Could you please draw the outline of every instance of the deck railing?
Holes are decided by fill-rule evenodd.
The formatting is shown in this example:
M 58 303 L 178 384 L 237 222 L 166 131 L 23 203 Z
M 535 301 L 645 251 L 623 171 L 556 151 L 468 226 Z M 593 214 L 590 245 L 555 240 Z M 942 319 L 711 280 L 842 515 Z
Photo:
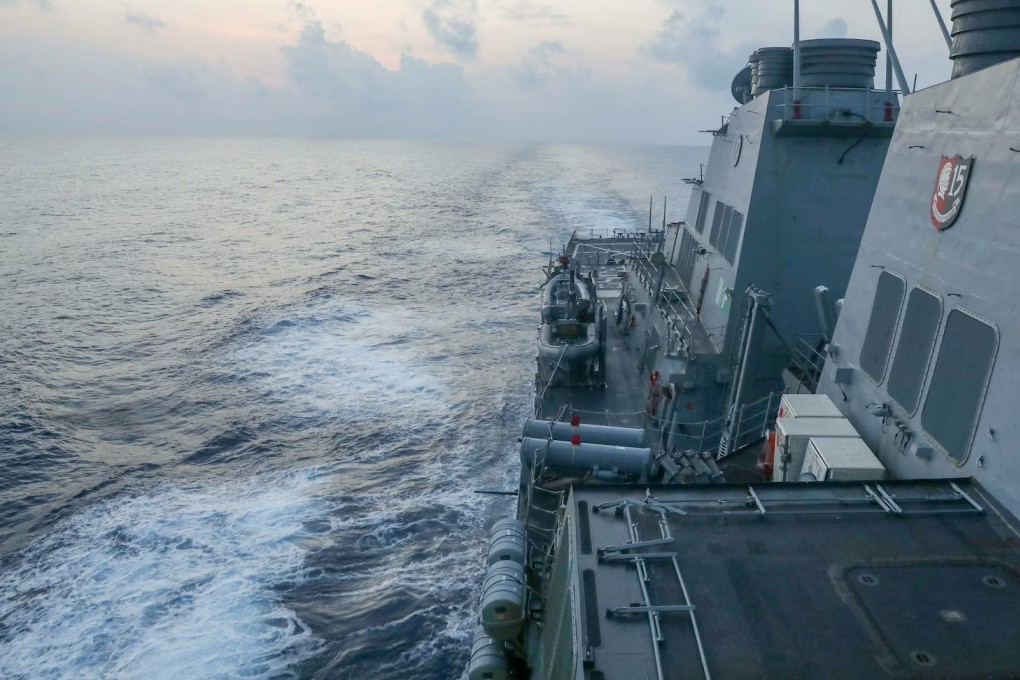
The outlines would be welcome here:
M 659 278 L 663 275 L 650 261 L 653 250 L 639 246 L 637 256 L 633 261 L 635 273 L 670 330 L 665 343 L 664 351 L 667 356 L 676 356 L 689 353 L 694 347 L 695 331 L 701 319 L 690 304 L 689 293 L 685 288 L 663 286 L 659 291 L 658 300 L 654 299 L 656 290 L 659 285 Z M 716 353 L 721 350 L 713 336 L 704 329 L 706 338 Z
M 736 414 L 736 437 L 729 445 L 726 451 L 719 451 L 720 441 L 728 426 L 728 416 L 724 415 L 714 419 L 693 423 L 681 424 L 682 431 L 677 432 L 676 441 L 672 448 L 677 451 L 693 450 L 700 454 L 714 451 L 717 459 L 721 459 L 745 447 L 763 440 L 768 430 L 773 427 L 778 412 L 781 393 L 771 393 L 761 398 L 738 407 Z
M 777 95 L 782 94 L 774 105 L 781 109 L 781 116 L 784 121 L 794 121 L 880 123 L 893 124 L 899 112 L 899 92 L 895 91 L 858 88 L 815 87 L 799 87 L 795 92 L 792 87 L 775 91 Z
M 792 348 L 793 352 L 791 367 L 797 378 L 812 392 L 816 390 L 821 373 L 825 363 L 826 357 L 822 350 L 824 348 L 825 336 L 819 334 L 799 335 Z
M 606 228 L 580 228 L 573 231 L 572 236 L 572 240 L 592 240 L 605 239 L 632 240 L 640 242 L 657 242 L 664 238 L 664 231 L 655 229 L 651 230 L 639 230 L 629 231 L 625 229 L 617 228 L 612 229 Z

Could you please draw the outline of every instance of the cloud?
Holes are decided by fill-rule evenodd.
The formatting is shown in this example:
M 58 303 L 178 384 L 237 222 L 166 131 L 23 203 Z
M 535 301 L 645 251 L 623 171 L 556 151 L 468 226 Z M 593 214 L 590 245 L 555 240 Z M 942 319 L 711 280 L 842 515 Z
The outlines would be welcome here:
M 847 36 L 848 30 L 848 25 L 846 21 L 837 17 L 826 22 L 819 30 L 816 35 L 817 38 L 843 38 Z
M 429 33 L 438 44 L 452 54 L 463 59 L 472 60 L 477 56 L 478 48 L 475 21 L 477 13 L 477 5 L 475 0 L 432 0 L 431 5 L 424 10 L 422 15 L 425 26 Z
M 203 63 L 195 64 L 159 65 L 145 68 L 143 72 L 143 79 L 152 89 L 161 94 L 172 97 L 182 102 L 191 103 L 198 103 L 206 99 L 212 75 L 208 67 Z
M 56 0 L 34 0 L 29 3 L 35 5 L 41 9 L 47 11 L 54 11 L 56 6 Z M 22 0 L 0 0 L 0 6 L 13 7 L 17 7 L 22 4 Z
M 643 48 L 644 53 L 660 62 L 678 64 L 686 69 L 697 84 L 710 89 L 728 89 L 733 76 L 747 63 L 747 57 L 755 48 L 747 44 L 727 51 L 720 46 L 719 39 L 721 33 L 724 10 L 720 5 L 708 3 L 704 6 L 704 14 L 688 15 L 676 10 L 665 20 L 655 38 Z
M 545 85 L 552 76 L 563 71 L 558 67 L 558 63 L 566 51 L 561 41 L 543 41 L 529 50 L 518 71 L 518 81 L 523 88 L 536 88 Z
M 288 0 L 287 5 L 288 11 L 303 22 L 316 21 L 317 17 L 314 9 L 306 3 L 299 0 Z
M 315 117 L 317 134 L 381 136 L 440 136 L 456 130 L 465 123 L 471 108 L 469 93 L 461 67 L 450 64 L 432 64 L 408 55 L 402 55 L 399 70 L 388 70 L 368 54 L 357 50 L 344 41 L 329 41 L 319 21 L 310 21 L 305 24 L 297 44 L 283 48 L 291 82 Z
M 166 24 L 161 20 L 145 13 L 132 13 L 130 12 L 125 15 L 125 22 L 146 32 L 153 34 L 165 28 Z
M 364 138 L 671 142 L 692 137 L 697 124 L 687 124 L 677 117 L 689 103 L 689 95 L 679 88 L 663 87 L 676 81 L 676 71 L 667 65 L 635 63 L 633 68 L 607 72 L 588 63 L 584 54 L 563 41 L 535 41 L 520 63 L 485 67 L 468 73 L 457 63 L 433 63 L 405 53 L 396 68 L 388 68 L 311 19 L 281 50 L 285 79 L 271 84 L 256 77 L 238 77 L 216 62 L 197 60 L 147 59 L 128 55 L 113 44 L 66 43 L 60 36 L 14 36 L 0 43 L 0 91 L 8 94 L 0 103 L 0 133 L 58 134 L 63 133 L 224 136 L 258 136 Z M 704 92 L 698 104 L 711 111 L 728 106 L 728 92 Z M 650 100 L 663 105 L 649 108 Z
M 564 24 L 569 22 L 567 15 L 556 11 L 547 5 L 527 0 L 516 0 L 504 7 L 503 14 L 507 19 L 514 21 Z

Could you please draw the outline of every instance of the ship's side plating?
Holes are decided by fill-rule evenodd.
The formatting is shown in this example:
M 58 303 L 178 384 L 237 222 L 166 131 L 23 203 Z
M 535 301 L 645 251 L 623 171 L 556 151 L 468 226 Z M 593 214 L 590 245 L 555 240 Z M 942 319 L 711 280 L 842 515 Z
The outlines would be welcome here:
M 913 94 L 905 102 L 839 319 L 820 388 L 838 404 L 891 471 L 899 478 L 975 477 L 1014 513 L 1020 511 L 1020 461 L 1012 448 L 1020 433 L 1016 409 L 1020 355 L 1020 287 L 1016 273 L 1020 241 L 1016 215 L 1020 202 L 1020 61 L 1012 60 Z M 963 191 L 954 222 L 939 229 L 932 214 L 947 157 L 949 181 L 943 192 Z

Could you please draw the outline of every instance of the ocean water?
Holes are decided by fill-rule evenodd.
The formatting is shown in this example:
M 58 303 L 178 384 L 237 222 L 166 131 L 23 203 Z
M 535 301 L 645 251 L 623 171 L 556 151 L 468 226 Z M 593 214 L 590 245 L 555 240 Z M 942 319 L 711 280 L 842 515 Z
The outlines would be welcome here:
M 683 219 L 689 192 L 681 177 L 695 176 L 708 150 L 697 148 L 415 142 L 92 138 L 0 139 L 0 678 L 458 678 L 466 667 L 489 523 L 511 512 L 514 500 L 474 492 L 515 486 L 517 428 L 530 409 L 540 267 L 575 228 L 640 229 L 647 224 L 650 193 L 658 225 L 667 194 L 669 221 Z

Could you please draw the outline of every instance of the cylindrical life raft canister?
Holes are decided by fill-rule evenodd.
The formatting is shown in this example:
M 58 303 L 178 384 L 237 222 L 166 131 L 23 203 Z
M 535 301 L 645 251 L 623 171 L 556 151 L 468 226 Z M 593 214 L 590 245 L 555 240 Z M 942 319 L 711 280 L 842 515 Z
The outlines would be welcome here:
M 502 641 L 516 638 L 522 631 L 525 618 L 525 574 L 523 565 L 510 560 L 501 560 L 490 566 L 487 572 L 482 593 L 479 620 L 486 633 L 496 640 Z
M 496 522 L 490 532 L 488 562 L 489 566 L 499 561 L 508 560 L 525 565 L 526 536 L 524 525 L 517 520 L 508 518 Z
M 505 680 L 507 676 L 507 662 L 504 652 L 502 642 L 496 641 L 479 626 L 476 630 L 473 641 L 468 671 L 469 680 Z

